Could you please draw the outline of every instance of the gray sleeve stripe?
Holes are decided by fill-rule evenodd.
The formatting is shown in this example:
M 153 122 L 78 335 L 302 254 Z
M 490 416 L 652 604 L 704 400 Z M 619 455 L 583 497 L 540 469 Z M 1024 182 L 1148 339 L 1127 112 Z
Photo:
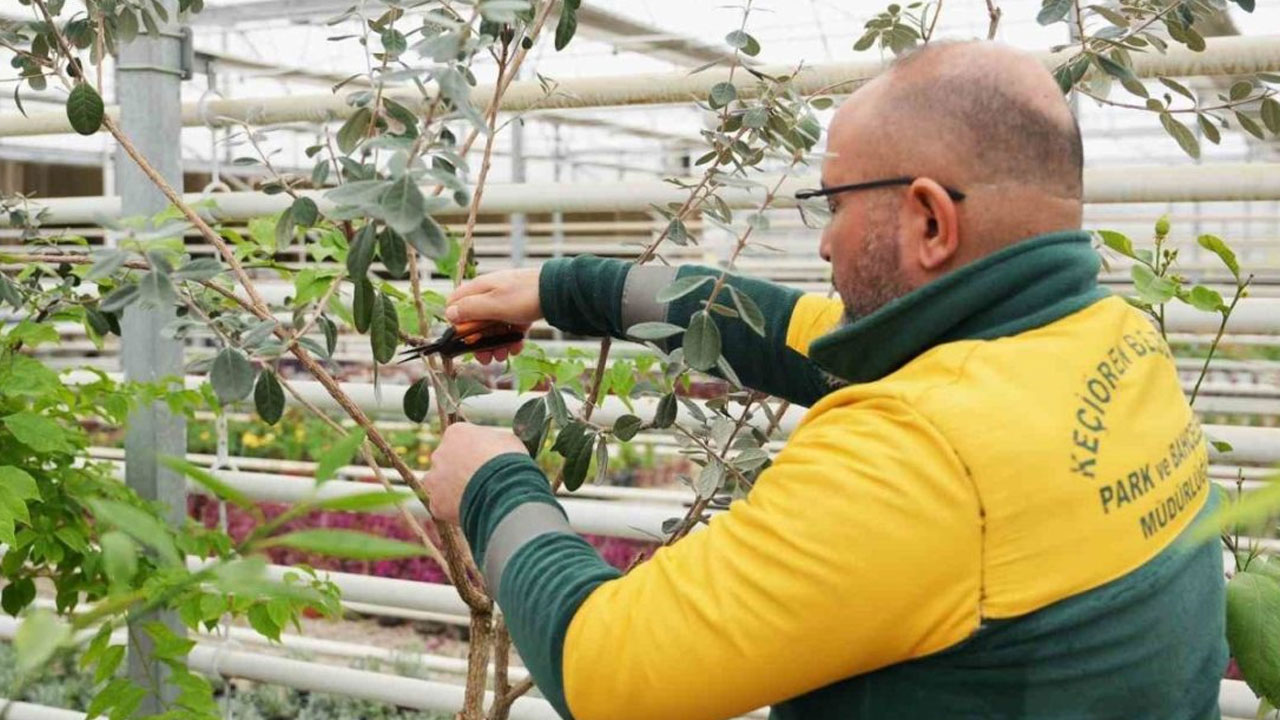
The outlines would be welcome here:
M 674 280 L 678 271 L 676 267 L 656 266 L 634 266 L 628 272 L 624 285 L 621 306 L 621 318 L 623 331 L 640 322 L 666 321 L 667 303 L 659 303 L 656 299 L 656 294 Z
M 482 571 L 487 587 L 492 597 L 497 597 L 499 583 L 506 565 L 519 549 L 530 540 L 547 533 L 560 533 L 573 534 L 562 510 L 557 506 L 541 502 L 527 502 L 508 513 L 498 524 L 490 536 Z

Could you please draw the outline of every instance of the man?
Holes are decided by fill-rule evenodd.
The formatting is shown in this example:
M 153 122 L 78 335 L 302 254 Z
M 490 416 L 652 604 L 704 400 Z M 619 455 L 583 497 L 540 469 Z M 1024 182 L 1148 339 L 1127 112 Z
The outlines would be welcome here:
M 839 303 L 742 277 L 731 280 L 769 316 L 766 337 L 759 338 L 740 321 L 718 317 L 728 359 L 746 385 L 813 407 L 747 497 L 698 531 L 621 577 L 571 532 L 543 474 L 509 431 L 456 424 L 445 433 L 427 480 L 438 517 L 460 521 L 521 654 L 541 690 L 563 717 L 584 720 L 726 718 L 769 704 L 777 718 L 1213 718 L 1226 657 L 1221 553 L 1215 545 L 1190 546 L 1177 540 L 1210 505 L 1204 437 L 1183 395 L 1168 348 L 1141 314 L 1097 286 L 1098 259 L 1082 226 L 1082 155 L 1079 131 L 1050 74 L 1026 55 L 987 42 L 924 48 L 860 89 L 841 107 L 832 123 L 822 178 L 830 213 L 819 251 L 832 264 Z M 683 325 L 700 307 L 697 293 L 663 306 L 654 294 L 676 277 L 718 272 L 707 268 L 657 268 L 582 257 L 480 278 L 455 292 L 447 312 L 452 321 L 493 319 L 526 324 L 542 316 L 570 333 L 623 335 L 636 322 L 662 320 Z

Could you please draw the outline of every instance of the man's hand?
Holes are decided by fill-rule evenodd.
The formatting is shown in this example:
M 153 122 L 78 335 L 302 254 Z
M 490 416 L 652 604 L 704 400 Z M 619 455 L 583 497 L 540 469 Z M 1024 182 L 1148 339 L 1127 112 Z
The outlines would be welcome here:
M 509 429 L 484 427 L 466 423 L 454 423 L 445 430 L 439 444 L 431 456 L 431 469 L 424 475 L 423 482 L 430 494 L 430 510 L 437 520 L 455 523 L 459 521 L 461 499 L 468 483 L 479 468 L 492 458 L 511 452 L 527 453 L 525 446 Z
M 448 298 L 446 306 L 446 318 L 454 325 L 471 321 L 503 321 L 526 331 L 531 323 L 542 318 L 539 294 L 539 268 L 505 270 L 486 274 L 459 286 Z M 522 341 L 507 346 L 475 353 L 477 360 L 485 364 L 493 360 L 504 361 L 508 355 L 518 354 L 524 345 Z

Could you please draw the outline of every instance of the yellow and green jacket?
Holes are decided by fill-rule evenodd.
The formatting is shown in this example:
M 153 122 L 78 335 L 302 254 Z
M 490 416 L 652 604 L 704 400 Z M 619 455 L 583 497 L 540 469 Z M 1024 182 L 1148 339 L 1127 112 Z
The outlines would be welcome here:
M 463 529 L 537 686 L 563 717 L 581 720 L 689 720 L 732 717 L 771 704 L 774 718 L 861 720 L 875 718 L 1109 718 L 1170 720 L 1216 718 L 1219 681 L 1226 663 L 1222 556 L 1216 545 L 1178 542 L 1210 504 L 1206 440 L 1181 390 L 1168 347 L 1141 314 L 1097 286 L 1098 259 L 1086 234 L 1074 231 L 1035 238 L 1005 249 L 845 325 L 840 303 L 739 276 L 730 281 L 765 310 L 768 330 L 762 339 L 740 321 L 718 317 L 726 356 L 744 384 L 812 408 L 746 497 L 698 531 L 622 577 L 571 531 L 540 469 L 525 455 L 494 458 L 474 475 L 463 498 Z M 550 323 L 574 333 L 622 335 L 633 322 L 659 319 L 684 325 L 710 288 L 662 306 L 653 295 L 675 277 L 719 272 L 710 268 L 650 269 L 587 256 L 548 263 L 539 277 L 543 310 Z

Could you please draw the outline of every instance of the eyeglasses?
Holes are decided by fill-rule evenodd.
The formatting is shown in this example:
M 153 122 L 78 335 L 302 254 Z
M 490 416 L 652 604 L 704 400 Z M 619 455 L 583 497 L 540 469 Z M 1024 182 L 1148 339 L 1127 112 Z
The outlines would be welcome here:
M 826 198 L 839 193 L 849 192 L 901 185 L 909 185 L 918 178 L 905 176 L 866 182 L 815 189 L 800 190 L 795 193 L 802 221 L 807 228 L 820 230 L 825 229 L 830 222 L 834 211 L 829 200 L 822 202 L 816 199 Z M 943 188 L 951 199 L 958 202 L 966 197 L 965 193 L 943 185 Z

